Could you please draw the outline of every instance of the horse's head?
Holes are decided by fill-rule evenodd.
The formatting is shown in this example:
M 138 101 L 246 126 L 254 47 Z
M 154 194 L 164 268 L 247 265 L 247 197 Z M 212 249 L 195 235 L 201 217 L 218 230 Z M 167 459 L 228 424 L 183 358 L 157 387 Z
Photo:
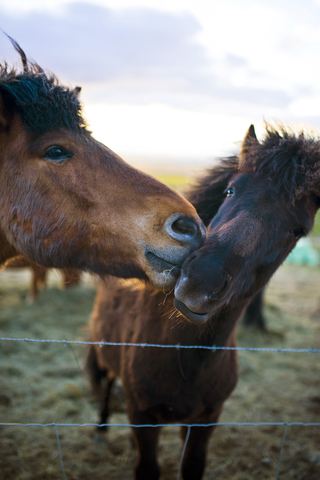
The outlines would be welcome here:
M 11 254 L 21 253 L 34 262 L 47 267 L 66 268 L 71 267 L 88 270 L 95 273 L 129 277 L 148 278 L 159 287 L 172 287 L 179 273 L 181 265 L 190 253 L 201 245 L 205 236 L 205 230 L 193 206 L 178 194 L 153 178 L 129 166 L 114 153 L 92 137 L 84 122 L 78 97 L 80 88 L 72 89 L 61 86 L 55 77 L 46 75 L 39 66 L 28 62 L 23 51 L 15 44 L 23 62 L 24 69 L 20 74 L 6 66 L 0 67 L 0 228 L 1 248 Z
M 253 126 L 251 126 L 244 141 L 237 170 L 233 159 L 222 168 L 218 166 L 216 174 L 221 192 L 224 185 L 225 194 L 220 196 L 221 206 L 213 205 L 211 221 L 207 221 L 209 233 L 206 243 L 189 257 L 184 264 L 175 289 L 176 307 L 193 323 L 202 323 L 206 321 L 224 305 L 247 300 L 263 287 L 296 244 L 299 238 L 308 234 L 312 228 L 316 212 L 319 206 L 320 187 L 319 177 L 320 163 L 320 143 L 301 134 L 297 136 L 288 133 L 283 129 L 279 132 L 268 127 L 265 141 L 260 145 L 255 135 Z M 210 202 L 210 193 L 215 187 L 215 168 L 211 172 L 212 182 L 206 191 L 198 187 L 193 194 L 196 206 L 203 202 L 206 196 Z M 211 208 L 207 204 L 205 214 Z

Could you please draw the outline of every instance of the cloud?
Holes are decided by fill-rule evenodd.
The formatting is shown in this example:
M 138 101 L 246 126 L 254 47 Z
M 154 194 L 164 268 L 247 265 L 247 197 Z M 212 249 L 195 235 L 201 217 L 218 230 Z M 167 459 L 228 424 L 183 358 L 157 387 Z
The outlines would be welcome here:
M 250 80 L 257 75 L 246 58 L 230 51 L 219 59 L 209 56 L 204 46 L 196 40 L 201 31 L 201 25 L 191 13 L 175 13 L 139 7 L 114 10 L 106 7 L 83 2 L 66 4 L 63 9 L 56 12 L 47 10 L 32 10 L 12 14 L 0 6 L 0 27 L 18 41 L 29 57 L 35 59 L 43 68 L 51 70 L 64 82 L 84 86 L 82 97 L 88 103 L 124 103 L 140 105 L 159 103 L 187 109 L 225 108 L 220 101 L 227 99 L 232 112 L 232 102 L 245 113 L 249 105 L 284 108 L 291 103 L 292 95 L 275 86 L 268 88 L 263 82 L 252 85 Z M 0 45 L 3 56 L 7 59 L 18 59 L 4 34 L 0 36 Z
M 192 15 L 186 13 L 176 14 L 142 8 L 115 10 L 88 3 L 73 3 L 68 5 L 58 15 L 45 11 L 32 11 L 23 13 L 19 16 L 6 13 L 0 10 L 1 26 L 8 34 L 16 39 L 28 53 L 34 57 L 40 64 L 50 68 L 73 81 L 84 82 L 106 82 L 126 76 L 140 75 L 149 78 L 155 76 L 177 76 L 183 74 L 192 64 L 197 70 L 206 65 L 205 49 L 191 40 L 202 28 Z

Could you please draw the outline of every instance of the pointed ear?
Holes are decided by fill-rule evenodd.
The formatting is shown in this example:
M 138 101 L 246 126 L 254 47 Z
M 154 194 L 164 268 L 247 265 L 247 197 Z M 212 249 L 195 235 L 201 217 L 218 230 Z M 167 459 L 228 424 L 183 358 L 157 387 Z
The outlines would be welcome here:
M 0 131 L 3 130 L 5 130 L 8 126 L 9 122 L 8 121 L 8 117 L 4 101 L 0 91 Z
M 259 143 L 256 136 L 255 129 L 253 124 L 251 124 L 246 134 L 242 143 L 242 145 L 240 153 L 240 160 L 250 148 L 252 145 L 257 144 Z

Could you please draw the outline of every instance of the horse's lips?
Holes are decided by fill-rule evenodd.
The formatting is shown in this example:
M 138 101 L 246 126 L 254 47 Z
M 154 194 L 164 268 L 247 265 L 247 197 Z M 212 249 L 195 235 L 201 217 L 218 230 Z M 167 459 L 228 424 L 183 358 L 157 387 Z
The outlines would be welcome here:
M 175 298 L 174 302 L 175 306 L 183 315 L 189 322 L 195 324 L 195 325 L 199 325 L 203 324 L 209 320 L 212 316 L 218 309 L 218 308 L 212 311 L 207 313 L 199 314 L 195 313 L 188 309 L 184 303 L 180 301 Z
M 162 272 L 166 272 L 177 279 L 180 273 L 180 267 L 179 265 L 175 265 L 167 261 L 162 258 L 157 256 L 151 252 L 147 252 L 145 255 L 148 262 L 151 267 L 157 271 Z

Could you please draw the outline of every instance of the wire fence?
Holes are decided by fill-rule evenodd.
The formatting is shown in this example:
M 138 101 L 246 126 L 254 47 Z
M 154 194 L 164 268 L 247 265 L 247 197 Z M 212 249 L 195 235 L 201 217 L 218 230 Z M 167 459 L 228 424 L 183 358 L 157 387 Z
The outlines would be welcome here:
M 289 353 L 295 353 L 320 354 L 320 349 L 314 348 L 295 349 L 291 348 L 255 347 L 238 347 L 216 346 L 190 345 L 182 345 L 178 344 L 174 345 L 159 344 L 110 342 L 102 341 L 97 342 L 76 340 L 66 340 L 22 338 L 14 338 L 0 337 L 0 341 L 9 342 L 46 343 L 68 345 L 97 345 L 101 347 L 106 346 L 128 346 L 144 348 L 199 349 L 211 350 L 213 352 L 224 350 L 260 352 Z M 250 427 L 273 426 L 284 427 L 284 430 L 279 455 L 275 480 L 279 480 L 281 462 L 288 428 L 293 426 L 310 427 L 320 427 L 320 423 L 288 422 L 221 422 L 217 423 L 196 423 L 192 424 L 178 423 L 173 424 L 177 427 L 186 427 L 187 431 L 180 459 L 177 480 L 180 479 L 183 460 L 192 427 L 214 427 L 231 426 Z M 149 428 L 172 427 L 172 423 L 150 424 L 110 423 L 101 424 L 95 423 L 9 423 L 1 422 L 0 426 L 15 427 L 54 427 L 56 435 L 59 456 L 64 480 L 68 480 L 64 466 L 59 434 L 58 427 L 76 427 L 80 428 L 89 427 L 119 427 L 142 428 Z M 77 365 L 80 369 L 79 364 L 76 358 Z
M 129 346 L 145 348 L 145 347 L 160 348 L 189 349 L 203 349 L 215 352 L 220 350 L 239 351 L 271 352 L 286 353 L 301 353 L 318 354 L 320 353 L 320 349 L 314 348 L 304 348 L 304 349 L 264 347 L 239 347 L 217 346 L 189 345 L 185 345 L 177 344 L 173 345 L 169 344 L 132 343 L 126 342 L 113 342 L 99 341 L 99 342 L 71 340 L 59 340 L 41 339 L 19 338 L 12 338 L 0 337 L 0 341 L 24 342 L 37 343 L 48 343 L 70 345 L 88 345 L 109 346 Z

